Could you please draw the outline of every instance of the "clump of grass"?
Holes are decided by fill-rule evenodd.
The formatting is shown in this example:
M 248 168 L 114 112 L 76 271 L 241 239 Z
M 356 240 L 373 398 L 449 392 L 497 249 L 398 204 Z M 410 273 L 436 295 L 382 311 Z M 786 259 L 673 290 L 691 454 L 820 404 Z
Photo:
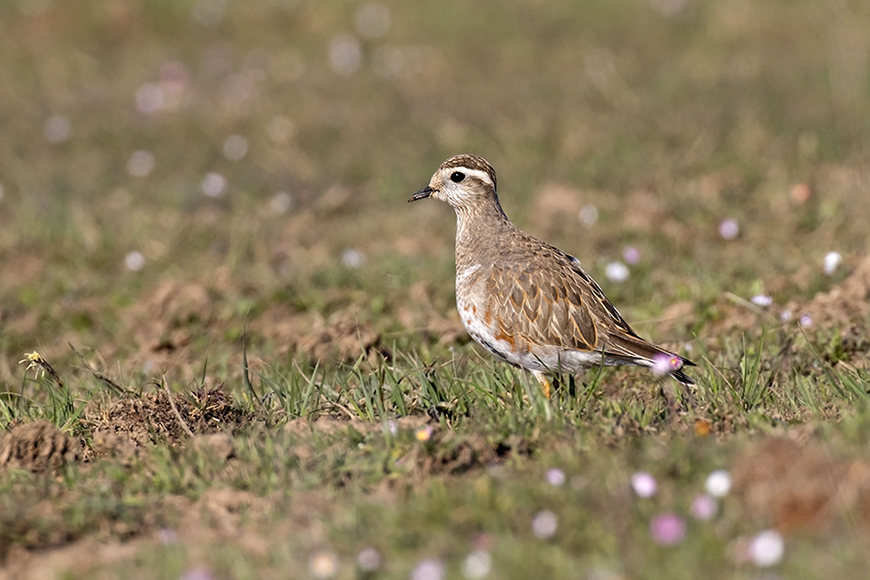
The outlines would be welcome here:
M 7 392 L 0 400 L 0 414 L 3 424 L 8 425 L 15 422 L 45 419 L 67 431 L 72 431 L 79 426 L 87 401 L 77 400 L 50 363 L 35 350 L 21 359 L 20 364 L 26 364 L 26 371 L 34 371 L 34 377 L 30 380 L 26 375 L 18 392 Z

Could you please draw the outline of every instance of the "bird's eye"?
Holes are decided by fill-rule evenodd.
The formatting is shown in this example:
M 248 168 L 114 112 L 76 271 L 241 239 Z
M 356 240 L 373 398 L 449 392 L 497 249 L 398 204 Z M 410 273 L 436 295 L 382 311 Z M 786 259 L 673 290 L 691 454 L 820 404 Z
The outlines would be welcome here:
M 464 173 L 460 172 L 453 172 L 450 177 L 450 180 L 454 182 L 454 183 L 458 183 L 462 182 L 465 178 L 466 176 Z

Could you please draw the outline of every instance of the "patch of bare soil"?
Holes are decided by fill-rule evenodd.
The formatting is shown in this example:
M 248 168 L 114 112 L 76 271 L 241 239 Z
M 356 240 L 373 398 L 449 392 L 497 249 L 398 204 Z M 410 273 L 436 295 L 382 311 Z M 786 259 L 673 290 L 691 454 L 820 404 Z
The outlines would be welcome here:
M 528 442 L 520 436 L 512 436 L 500 441 L 483 435 L 459 434 L 452 430 L 444 429 L 424 416 L 410 416 L 397 419 L 394 426 L 397 433 L 414 434 L 410 441 L 399 435 L 402 441 L 396 449 L 402 449 L 402 454 L 393 465 L 402 478 L 388 478 L 384 482 L 387 487 L 400 481 L 419 481 L 435 475 L 459 475 L 469 471 L 505 461 L 511 454 L 528 455 L 530 451 Z M 284 431 L 300 437 L 288 451 L 299 459 L 302 463 L 319 461 L 332 454 L 341 455 L 347 448 L 347 440 L 340 437 L 332 447 L 316 452 L 314 446 L 306 442 L 312 433 L 327 437 L 353 429 L 364 437 L 385 430 L 383 424 L 353 420 L 349 421 L 322 417 L 317 420 L 297 419 L 290 421 L 283 427 Z
M 137 350 L 127 361 L 128 367 L 149 369 L 168 368 L 174 363 L 178 363 L 179 355 L 183 355 L 191 341 L 193 332 L 198 332 L 213 320 L 215 305 L 206 287 L 200 283 L 174 280 L 165 280 L 146 299 L 136 302 L 124 312 L 125 326 L 130 329 L 130 336 Z
M 870 256 L 867 256 L 849 276 L 836 287 L 827 292 L 820 293 L 801 309 L 801 312 L 810 314 L 815 323 L 842 327 L 859 322 L 866 322 L 870 316 Z
M 0 468 L 14 468 L 37 472 L 55 471 L 79 458 L 81 451 L 78 441 L 70 437 L 48 421 L 35 421 L 37 422 L 19 424 L 0 438 Z
M 425 444 L 413 446 L 407 454 L 396 462 L 396 467 L 407 470 L 404 475 L 412 480 L 423 480 L 435 475 L 460 475 L 469 471 L 502 462 L 510 455 L 528 455 L 529 449 L 527 441 L 520 436 L 513 436 L 503 441 L 492 441 L 481 435 L 458 435 L 453 431 L 444 431 L 435 429 Z
M 829 450 L 817 443 L 802 443 L 788 438 L 774 438 L 763 441 L 737 462 L 732 471 L 736 497 L 740 500 L 746 511 L 785 533 L 807 532 L 824 533 L 838 522 L 851 527 L 858 526 L 866 530 L 870 527 L 870 463 L 864 460 L 851 461 L 833 457 Z
M 215 488 L 206 491 L 202 497 L 194 501 L 182 496 L 170 495 L 151 507 L 147 516 L 133 535 L 118 534 L 108 522 L 100 531 L 77 538 L 69 538 L 52 543 L 47 540 L 27 548 L 16 542 L 5 547 L 0 539 L 0 579 L 36 579 L 72 576 L 83 577 L 92 575 L 94 569 L 133 563 L 143 546 L 183 544 L 193 562 L 206 560 L 207 552 L 222 542 L 230 541 L 253 556 L 266 557 L 273 536 L 267 532 L 275 525 L 270 524 L 280 505 L 283 510 L 286 502 L 280 493 L 270 497 L 259 497 L 247 491 Z M 304 520 L 305 514 L 292 503 L 288 510 L 288 533 L 299 529 L 297 523 Z M 312 493 L 310 505 L 325 511 L 329 506 L 322 493 Z M 58 528 L 63 530 L 63 524 L 59 522 Z M 304 509 L 311 511 L 307 503 Z
M 397 308 L 398 319 L 402 327 L 408 329 L 416 329 L 423 339 L 431 342 L 436 341 L 440 344 L 452 344 L 458 342 L 466 342 L 470 339 L 455 310 L 451 308 L 446 315 L 433 305 L 434 290 L 426 282 L 418 282 L 409 287 L 405 303 Z
M 282 428 L 286 432 L 295 436 L 304 437 L 316 433 L 323 436 L 329 436 L 344 432 L 348 429 L 353 429 L 363 435 L 369 435 L 383 430 L 383 425 L 379 423 L 353 419 L 349 420 L 336 419 L 328 416 L 322 416 L 314 420 L 303 418 L 296 418 L 287 422 Z M 410 428 L 426 423 L 422 417 L 406 417 L 398 420 L 399 427 Z
M 712 337 L 738 330 L 746 330 L 764 325 L 779 324 L 779 313 L 785 311 L 792 312 L 792 320 L 808 316 L 811 321 L 808 331 L 813 329 L 836 330 L 839 334 L 844 352 L 854 355 L 852 364 L 860 367 L 867 363 L 866 354 L 870 347 L 870 256 L 867 256 L 848 277 L 828 291 L 819 293 L 810 301 L 803 303 L 791 301 L 780 311 L 766 311 L 736 296 L 728 295 L 719 300 L 715 306 L 718 315 L 704 334 Z M 664 319 L 674 319 L 691 311 L 686 304 L 678 303 L 662 315 Z M 666 328 L 666 321 L 662 326 Z
M 87 411 L 86 420 L 92 425 L 94 436 L 94 452 L 98 455 L 116 455 L 128 458 L 135 448 L 160 443 L 176 445 L 194 435 L 215 433 L 234 428 L 251 419 L 250 413 L 239 408 L 232 398 L 219 389 L 202 388 L 196 391 L 170 397 L 165 391 L 146 393 L 138 397 L 129 397 L 115 401 L 109 407 Z
M 191 364 L 189 347 L 195 334 L 218 324 L 217 313 L 218 304 L 206 286 L 198 282 L 167 280 L 160 284 L 151 295 L 128 308 L 124 315 L 126 324 L 132 330 L 131 337 L 137 351 L 127 359 L 127 366 L 149 370 L 170 368 L 176 365 L 185 366 Z M 298 352 L 314 360 L 353 361 L 364 355 L 387 354 L 381 344 L 380 336 L 370 323 L 360 322 L 356 312 L 351 308 L 336 312 L 327 319 L 307 313 L 297 312 L 284 305 L 276 305 L 250 322 L 249 331 L 279 345 L 278 353 Z M 232 293 L 231 282 L 219 279 L 215 283 L 219 292 Z
M 327 320 L 318 320 L 311 331 L 298 339 L 296 345 L 297 349 L 309 356 L 314 360 L 330 360 L 353 361 L 364 355 L 376 355 L 380 350 L 380 335 L 373 329 L 371 324 L 360 323 L 352 313 L 338 312 Z
M 299 312 L 286 304 L 274 303 L 267 308 L 263 313 L 249 321 L 248 330 L 252 336 L 259 336 L 274 344 L 276 353 L 281 356 L 287 355 L 295 350 L 295 345 L 299 338 L 309 331 L 311 325 L 310 316 Z
M 375 357 L 379 355 L 390 356 L 381 341 L 381 337 L 371 323 L 360 322 L 354 309 L 341 310 L 326 318 L 310 313 L 300 313 L 284 305 L 277 304 L 273 306 L 250 323 L 251 332 L 277 344 L 278 354 L 298 353 L 314 361 L 349 362 L 355 361 L 362 356 Z

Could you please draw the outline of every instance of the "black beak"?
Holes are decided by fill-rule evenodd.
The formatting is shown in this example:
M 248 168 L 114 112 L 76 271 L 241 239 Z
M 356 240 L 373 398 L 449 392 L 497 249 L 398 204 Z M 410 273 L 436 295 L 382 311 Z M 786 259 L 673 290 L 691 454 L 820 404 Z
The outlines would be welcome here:
M 427 198 L 437 190 L 427 186 L 416 193 L 408 199 L 408 202 L 412 202 Z

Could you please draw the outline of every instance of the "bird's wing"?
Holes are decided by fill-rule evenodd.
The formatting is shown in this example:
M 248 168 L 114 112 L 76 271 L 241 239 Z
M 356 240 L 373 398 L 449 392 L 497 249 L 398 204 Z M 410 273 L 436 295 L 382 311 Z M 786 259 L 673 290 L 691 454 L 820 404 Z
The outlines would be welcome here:
M 642 347 L 648 343 L 638 336 L 606 296 L 600 287 L 582 268 L 578 260 L 545 243 L 528 236 L 523 245 L 526 255 L 494 264 L 490 270 L 487 294 L 491 297 L 490 310 L 498 324 L 501 338 L 510 337 L 539 344 L 586 352 L 599 351 L 606 356 L 611 355 L 629 360 L 650 358 L 657 352 L 652 344 L 648 350 Z
M 581 351 L 594 351 L 598 343 L 598 331 L 582 293 L 563 276 L 545 276 L 532 265 L 519 265 L 512 267 L 493 266 L 491 281 L 494 292 L 490 292 L 490 308 L 498 326 L 497 337 L 516 343 L 524 351 L 522 341 L 533 345 L 552 346 Z
M 527 235 L 502 254 L 507 259 L 495 261 L 489 269 L 486 294 L 490 297 L 489 308 L 493 316 L 498 337 L 511 342 L 523 342 L 585 352 L 600 351 L 607 336 L 601 330 L 614 326 L 620 331 L 636 336 L 629 326 L 604 295 L 600 288 L 582 269 L 576 259 L 545 243 Z M 522 344 L 516 344 L 522 350 Z
M 494 264 L 490 267 L 486 282 L 486 294 L 489 300 L 485 317 L 490 320 L 497 339 L 507 341 L 520 351 L 529 350 L 532 345 L 556 347 L 581 352 L 598 352 L 610 363 L 645 364 L 652 365 L 658 355 L 676 357 L 679 362 L 669 374 L 686 385 L 695 384 L 681 369 L 683 365 L 694 365 L 690 361 L 650 343 L 637 335 L 605 295 L 601 288 L 581 267 L 578 260 L 540 241 L 527 256 Z

